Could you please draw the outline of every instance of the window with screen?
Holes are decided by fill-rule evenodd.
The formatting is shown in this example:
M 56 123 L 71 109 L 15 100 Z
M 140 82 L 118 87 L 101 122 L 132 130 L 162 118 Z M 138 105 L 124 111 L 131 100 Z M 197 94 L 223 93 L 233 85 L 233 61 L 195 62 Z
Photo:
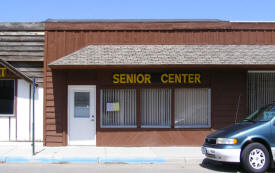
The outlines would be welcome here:
M 15 91 L 14 93 L 15 88 L 15 84 L 14 80 L 0 80 L 0 115 L 3 116 L 10 116 L 14 115 L 14 99 Z
M 137 107 L 136 98 L 136 89 L 102 89 L 101 92 L 101 106 L 100 110 L 101 118 L 101 127 L 108 128 L 120 128 L 133 128 L 137 127 L 137 120 L 136 111 Z

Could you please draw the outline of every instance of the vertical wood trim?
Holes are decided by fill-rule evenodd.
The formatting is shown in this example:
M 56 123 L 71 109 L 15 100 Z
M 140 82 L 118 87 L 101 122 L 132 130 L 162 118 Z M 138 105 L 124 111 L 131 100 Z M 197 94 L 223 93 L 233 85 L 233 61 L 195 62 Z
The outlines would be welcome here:
M 46 89 L 47 83 L 47 67 L 48 51 L 48 31 L 45 31 L 44 38 L 45 42 L 44 40 L 44 62 L 43 67 L 44 65 L 44 73 L 43 77 L 44 75 L 43 91 L 43 109 L 44 107 L 43 114 L 43 145 L 46 146 L 46 93 L 47 87 Z
M 101 120 L 100 111 L 100 103 L 101 105 L 100 92 L 101 88 L 100 86 L 96 86 L 96 131 L 97 131 L 101 128 L 100 125 Z
M 248 108 L 248 91 L 249 93 L 248 88 L 248 70 L 246 70 L 245 76 L 245 80 L 246 82 L 244 88 L 245 86 L 245 93 L 244 91 L 245 97 L 244 95 L 245 103 L 245 115 L 247 115 L 249 111 Z
M 9 142 L 11 139 L 11 117 L 9 115 Z
M 100 97 L 100 93 L 101 87 L 96 85 L 96 145 L 97 147 L 100 143 L 100 140 L 97 139 L 99 139 L 97 134 L 99 134 L 97 133 L 101 130 L 98 129 L 102 128 L 100 126 L 101 119 L 100 112 L 100 106 L 101 102 Z
M 66 146 L 68 142 L 67 140 L 68 128 L 68 84 L 67 73 L 64 74 L 65 80 L 64 78 L 65 82 L 65 92 L 66 92 L 65 96 L 65 100 L 67 100 L 66 105 L 66 109 L 64 111 L 62 123 L 63 126 L 62 131 L 63 138 L 62 139 L 63 141 L 62 142 L 64 146 Z M 62 33 L 60 41 L 62 42 L 62 46 L 60 52 L 58 56 L 65 55 L 66 49 L 66 34 L 64 30 Z M 56 102 L 55 104 L 57 104 Z
M 271 42 L 273 43 L 270 43 L 274 45 L 275 43 L 275 31 L 273 29 L 272 34 Z
M 137 100 L 137 111 L 136 109 L 137 113 L 137 128 L 141 128 L 141 117 L 140 106 L 141 108 L 140 103 L 140 88 L 137 88 L 136 95 L 137 93 L 137 98 L 136 96 Z
M 64 146 L 67 146 L 68 144 L 68 80 L 67 73 L 65 73 L 65 93 L 66 91 L 65 98 L 66 102 L 67 100 L 66 104 L 65 108 L 66 108 L 64 112 L 64 116 L 63 114 L 64 119 L 62 125 L 63 123 L 62 135 L 63 133 L 63 140 L 62 142 Z
M 29 139 L 31 142 L 31 135 L 32 137 L 31 132 L 31 124 L 32 126 L 31 117 L 32 117 L 31 114 L 32 106 L 31 108 L 32 98 L 32 93 L 31 95 L 32 91 L 31 93 L 32 89 L 32 85 L 30 83 L 29 86 Z
M 16 132 L 15 136 L 15 140 L 17 141 L 17 103 L 18 95 L 17 97 L 18 93 L 18 81 L 16 78 L 15 83 L 15 90 L 14 101 L 15 99 L 14 108 L 15 122 L 16 123 L 15 128 L 15 134 Z
M 175 88 L 172 88 L 171 99 L 171 128 L 174 128 L 175 125 L 174 124 L 175 120 L 174 122 L 175 118 Z
M 211 104 L 210 102 L 211 107 L 210 110 L 211 108 L 210 119 L 210 128 L 213 129 L 214 124 L 215 120 L 214 111 L 214 94 L 212 94 L 216 92 L 215 91 L 214 89 L 216 88 L 213 88 L 213 73 L 216 73 L 214 72 L 210 72 L 209 75 L 210 80 L 210 84 L 211 92 L 210 90 L 211 94 L 210 96 L 211 98 Z

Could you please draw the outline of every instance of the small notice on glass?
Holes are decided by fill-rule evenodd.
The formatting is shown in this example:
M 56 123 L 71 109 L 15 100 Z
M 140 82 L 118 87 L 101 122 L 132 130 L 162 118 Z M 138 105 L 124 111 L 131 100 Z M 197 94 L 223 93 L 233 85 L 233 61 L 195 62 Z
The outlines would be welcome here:
M 107 110 L 105 111 L 110 112 L 119 111 L 119 102 L 114 102 L 110 103 L 107 103 L 106 108 Z

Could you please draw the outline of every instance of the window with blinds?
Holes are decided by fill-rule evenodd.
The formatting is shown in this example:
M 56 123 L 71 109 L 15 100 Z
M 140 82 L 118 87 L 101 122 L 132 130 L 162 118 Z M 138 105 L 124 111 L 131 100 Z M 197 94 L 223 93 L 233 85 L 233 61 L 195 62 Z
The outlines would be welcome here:
M 211 124 L 211 90 L 208 88 L 142 88 L 137 92 L 138 89 L 134 88 L 132 89 L 101 89 L 100 119 L 101 127 L 104 128 L 135 128 L 139 127 L 144 128 L 171 128 L 172 122 L 172 116 L 174 116 L 173 120 L 175 128 L 210 128 Z M 174 93 L 173 106 L 172 103 L 172 90 Z M 138 92 L 140 96 L 136 96 Z M 139 123 L 136 121 L 139 119 Z M 139 115 L 136 113 L 139 112 Z
M 160 128 L 167 128 L 171 127 L 171 89 L 166 89 L 159 88 L 155 89 L 141 89 L 140 101 L 141 113 L 141 127 Z
M 209 128 L 210 126 L 210 122 L 211 112 L 210 114 L 211 106 L 211 96 L 210 89 L 206 88 L 177 88 L 179 89 L 175 89 L 175 128 Z
M 133 128 L 137 127 L 136 112 L 136 89 L 102 89 L 101 92 L 101 102 L 100 106 L 101 120 L 101 127 L 108 128 Z
M 266 104 L 268 104 L 274 101 L 275 101 L 275 72 L 260 72 L 254 71 L 256 72 L 249 72 L 248 75 L 248 103 L 249 113 L 253 113 L 254 112 L 259 108 Z

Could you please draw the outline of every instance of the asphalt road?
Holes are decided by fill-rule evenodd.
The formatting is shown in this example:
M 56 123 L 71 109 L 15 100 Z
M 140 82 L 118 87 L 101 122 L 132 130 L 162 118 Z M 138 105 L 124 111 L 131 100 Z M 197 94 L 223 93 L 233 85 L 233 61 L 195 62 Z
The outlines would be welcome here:
M 56 164 L 26 164 L 4 163 L 0 164 L 0 173 L 60 173 L 111 173 L 170 173 L 198 173 L 221 172 L 242 172 L 243 170 L 237 165 L 226 165 L 214 162 L 208 160 L 204 160 L 203 163 L 188 165 L 183 165 L 179 163 L 152 164 L 121 164 L 117 163 L 95 164 L 68 164 L 64 163 Z M 272 169 L 268 172 L 275 172 L 275 169 Z

